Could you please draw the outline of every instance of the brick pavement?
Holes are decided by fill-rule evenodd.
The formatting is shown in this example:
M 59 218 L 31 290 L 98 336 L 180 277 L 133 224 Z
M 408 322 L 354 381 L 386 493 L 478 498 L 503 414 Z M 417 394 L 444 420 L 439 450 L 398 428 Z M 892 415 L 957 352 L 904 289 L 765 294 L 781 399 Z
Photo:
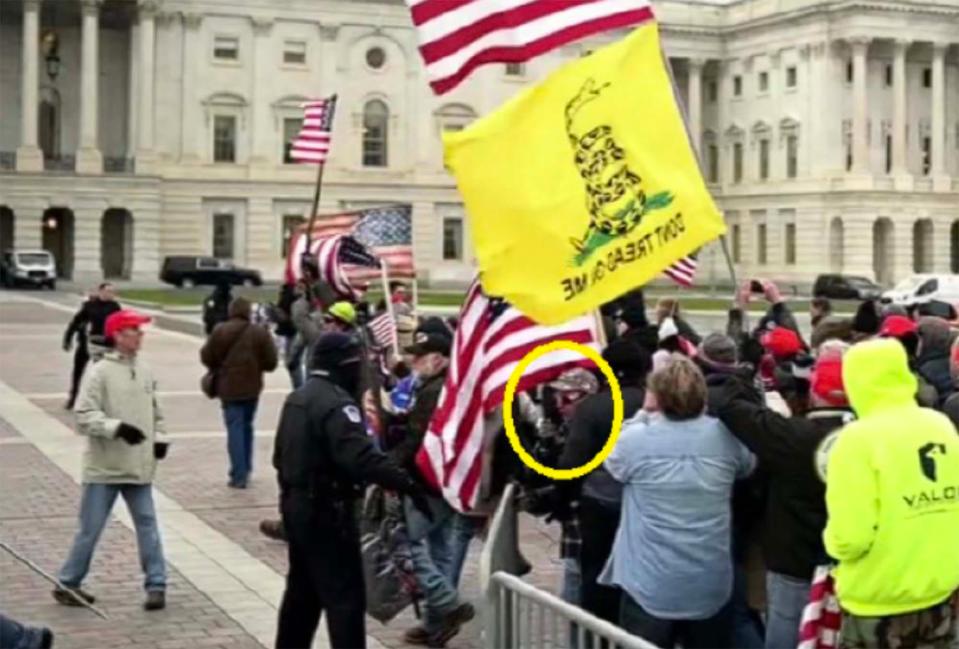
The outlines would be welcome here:
M 162 612 L 148 613 L 142 610 L 142 580 L 134 534 L 114 520 L 104 531 L 85 586 L 98 597 L 98 606 L 112 618 L 105 622 L 89 611 L 59 606 L 50 597 L 51 585 L 5 552 L 0 551 L 0 573 L 3 577 L 0 592 L 0 609 L 17 620 L 50 626 L 58 636 L 57 647 L 73 648 L 116 647 L 139 647 L 153 649 L 172 649 L 192 647 L 233 647 L 252 648 L 261 646 L 209 598 L 191 584 L 175 568 L 169 568 L 169 607 Z M 75 532 L 80 487 L 31 445 L 5 445 L 0 454 L 0 537 L 49 573 L 56 574 L 68 550 Z
M 199 341 L 183 334 L 163 334 L 150 332 L 144 355 L 158 376 L 160 390 L 176 391 L 177 395 L 160 398 L 176 437 L 169 457 L 161 466 L 156 487 L 177 505 L 235 544 L 276 576 L 286 574 L 286 547 L 261 536 L 256 528 L 260 519 L 276 515 L 276 485 L 269 461 L 272 448 L 271 436 L 257 436 L 254 482 L 248 491 L 234 491 L 225 487 L 227 460 L 218 405 L 194 391 L 199 374 L 195 359 Z M 49 598 L 48 586 L 2 556 L 3 586 L 0 590 L 0 607 L 15 615 L 52 624 L 55 629 L 69 634 L 74 647 L 124 646 L 155 619 L 140 611 L 140 594 L 134 534 L 114 520 L 105 533 L 91 573 L 90 586 L 103 596 L 104 607 L 124 613 L 123 619 L 100 625 L 92 614 L 55 606 Z M 56 570 L 65 555 L 74 529 L 79 490 L 74 481 L 15 431 L 7 420 L 0 420 L 0 454 L 0 494 L 17 494 L 16 499 L 0 498 L 0 536 L 43 553 L 37 560 L 43 567 Z M 0 301 L 0 379 L 16 390 L 32 395 L 32 403 L 70 428 L 73 416 L 62 409 L 62 396 L 72 357 L 59 350 L 58 340 L 69 314 L 25 302 Z M 142 642 L 145 647 L 216 646 L 214 639 L 229 635 L 229 646 L 258 646 L 255 639 L 216 603 L 230 604 L 217 592 L 204 593 L 207 583 L 193 584 L 175 569 L 171 569 L 170 609 L 159 615 Z M 557 557 L 558 528 L 530 519 L 522 520 L 521 543 L 534 566 L 531 582 L 555 592 L 562 572 Z M 257 421 L 258 431 L 273 429 L 287 378 L 277 373 L 267 379 L 273 394 L 266 394 Z M 370 635 L 387 647 L 401 646 L 402 631 L 414 621 L 410 610 L 385 627 L 371 620 L 368 625 Z M 479 604 L 477 571 L 480 542 L 474 541 L 463 575 L 463 594 Z M 454 649 L 479 646 L 480 620 L 469 624 L 449 646 Z M 171 523 L 180 523 L 161 510 L 160 517 L 165 533 Z M 199 636 L 197 626 L 204 627 L 209 637 Z

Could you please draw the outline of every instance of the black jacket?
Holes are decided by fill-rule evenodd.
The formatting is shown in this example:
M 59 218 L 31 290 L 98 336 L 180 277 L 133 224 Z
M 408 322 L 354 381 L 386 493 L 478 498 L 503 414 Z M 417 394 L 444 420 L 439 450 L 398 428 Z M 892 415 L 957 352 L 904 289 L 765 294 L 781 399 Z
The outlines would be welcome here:
M 231 288 L 227 285 L 222 286 L 217 286 L 204 301 L 203 310 L 203 318 L 205 334 L 209 336 L 218 323 L 225 322 L 229 317 L 229 307 L 232 300 Z
M 592 459 L 602 448 L 610 436 L 613 417 L 613 405 L 612 396 L 608 389 L 588 397 L 577 407 L 569 423 L 568 434 L 558 462 L 558 468 L 572 468 L 580 466 Z M 579 495 L 579 490 L 595 499 L 610 503 L 621 502 L 622 484 L 614 480 L 601 465 L 583 479 L 562 481 L 560 486 L 567 500 L 575 500 Z M 642 406 L 644 399 L 644 389 L 628 386 L 622 389 L 624 421 L 632 417 Z
M 835 438 L 830 436 L 853 417 L 848 409 L 819 409 L 811 411 L 802 417 L 783 417 L 756 401 L 752 388 L 739 381 L 732 381 L 725 384 L 716 397 L 716 413 L 729 430 L 756 455 L 768 478 L 768 495 L 764 517 L 763 545 L 765 562 L 769 570 L 804 580 L 811 580 L 815 566 L 823 562 L 826 557 L 822 536 L 827 520 L 824 479 L 818 467 L 823 463 L 827 448 Z
M 766 506 L 767 490 L 767 478 L 761 466 L 749 476 L 736 481 L 733 490 L 732 504 L 733 548 L 733 560 L 738 564 L 746 560 L 748 550 L 753 541 L 758 539 L 762 514 Z M 752 383 L 753 373 L 752 366 L 746 365 L 719 369 L 699 362 L 699 365 L 705 376 L 708 391 L 707 400 L 707 410 L 709 415 L 717 417 L 718 406 L 722 402 L 724 392 L 732 385 L 740 385 L 744 394 L 757 403 L 763 403 L 763 393 Z
M 949 349 L 921 354 L 917 363 L 918 375 L 937 391 L 936 405 L 942 407 L 954 390 L 954 384 L 950 370 Z
M 98 298 L 91 298 L 86 301 L 71 321 L 64 338 L 64 342 L 69 341 L 76 332 L 86 329 L 90 338 L 102 338 L 104 334 L 105 322 L 109 315 L 121 309 L 120 305 L 115 301 L 103 301 Z
M 408 431 L 404 439 L 388 452 L 398 464 L 409 471 L 414 475 L 419 475 L 415 465 L 415 459 L 426 433 L 431 418 L 438 404 L 439 398 L 446 376 L 446 370 L 437 375 L 426 379 L 415 393 L 413 405 L 408 416 Z
M 282 410 L 274 447 L 273 461 L 282 494 L 300 492 L 311 497 L 319 508 L 357 495 L 357 486 L 367 483 L 375 483 L 392 490 L 410 492 L 417 489 L 410 476 L 389 457 L 376 449 L 364 426 L 359 408 L 349 394 L 326 377 L 314 373 L 306 383 L 287 397 Z

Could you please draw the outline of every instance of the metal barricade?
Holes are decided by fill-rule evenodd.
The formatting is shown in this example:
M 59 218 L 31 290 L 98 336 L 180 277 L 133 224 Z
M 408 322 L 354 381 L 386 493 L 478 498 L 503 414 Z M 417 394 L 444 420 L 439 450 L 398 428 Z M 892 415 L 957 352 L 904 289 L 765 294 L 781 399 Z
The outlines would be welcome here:
M 546 648 L 551 649 L 657 649 L 654 645 L 547 592 L 539 589 L 516 576 L 529 567 L 518 550 L 518 514 L 515 503 L 515 486 L 509 484 L 493 518 L 480 559 L 480 586 L 485 595 L 484 626 L 484 646 L 488 649 Z

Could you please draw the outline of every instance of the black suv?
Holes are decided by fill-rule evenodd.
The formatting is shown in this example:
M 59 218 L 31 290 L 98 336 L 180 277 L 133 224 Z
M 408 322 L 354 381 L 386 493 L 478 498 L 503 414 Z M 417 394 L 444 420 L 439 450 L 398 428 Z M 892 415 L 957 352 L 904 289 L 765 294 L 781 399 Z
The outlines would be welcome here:
M 159 278 L 164 282 L 177 286 L 187 288 L 200 285 L 212 285 L 225 284 L 251 286 L 260 286 L 263 282 L 260 274 L 257 270 L 236 267 L 231 263 L 211 257 L 193 256 L 169 256 L 164 258 Z
M 819 275 L 814 283 L 813 292 L 814 297 L 823 297 L 833 299 L 867 300 L 880 298 L 882 291 L 880 286 L 868 279 L 863 277 L 835 274 Z

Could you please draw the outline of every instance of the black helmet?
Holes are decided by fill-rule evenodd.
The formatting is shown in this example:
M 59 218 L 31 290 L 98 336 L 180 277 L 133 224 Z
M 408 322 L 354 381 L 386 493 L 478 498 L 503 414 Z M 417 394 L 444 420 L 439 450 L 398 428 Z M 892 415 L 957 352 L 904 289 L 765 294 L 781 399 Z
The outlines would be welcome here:
M 311 365 L 313 370 L 321 370 L 334 371 L 344 366 L 359 363 L 362 357 L 362 348 L 356 337 L 345 333 L 337 332 L 331 332 L 321 336 L 314 347 Z

